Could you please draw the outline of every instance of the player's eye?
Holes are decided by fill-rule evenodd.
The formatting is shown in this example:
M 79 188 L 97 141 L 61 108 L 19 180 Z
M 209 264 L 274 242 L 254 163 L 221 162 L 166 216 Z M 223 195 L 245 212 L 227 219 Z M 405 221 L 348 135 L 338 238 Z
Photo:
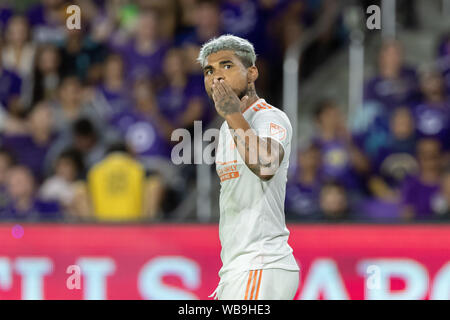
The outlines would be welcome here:
M 225 65 L 224 68 L 226 69 L 230 69 L 231 67 L 231 65 Z
M 205 71 L 205 75 L 211 75 L 212 74 L 212 70 L 210 69 L 209 69 Z

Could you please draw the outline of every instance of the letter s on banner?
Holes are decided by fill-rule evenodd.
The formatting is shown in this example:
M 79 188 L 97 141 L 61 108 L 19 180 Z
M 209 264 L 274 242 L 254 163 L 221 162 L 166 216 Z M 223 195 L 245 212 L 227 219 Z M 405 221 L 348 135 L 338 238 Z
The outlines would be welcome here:
M 163 276 L 168 275 L 176 275 L 181 278 L 183 284 L 190 290 L 194 290 L 200 287 L 200 269 L 197 263 L 194 261 L 184 257 L 179 256 L 169 257 L 159 257 L 151 260 L 142 267 L 138 277 L 138 283 L 139 291 L 144 299 L 167 300 L 190 300 L 199 299 L 196 295 L 185 290 L 173 288 L 165 285 L 162 281 Z

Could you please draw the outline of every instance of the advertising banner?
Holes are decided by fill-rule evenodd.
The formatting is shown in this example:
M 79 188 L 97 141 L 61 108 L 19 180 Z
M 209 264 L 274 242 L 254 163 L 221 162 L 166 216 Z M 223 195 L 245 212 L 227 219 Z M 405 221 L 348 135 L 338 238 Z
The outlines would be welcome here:
M 220 244 L 217 225 L 176 224 L 134 225 L 104 225 L 2 224 L 0 228 L 0 299 L 208 299 L 219 281 L 218 272 L 221 266 L 220 253 Z M 300 282 L 296 299 L 450 299 L 450 225 L 399 225 L 293 224 L 288 226 L 291 233 L 289 241 L 301 269 Z

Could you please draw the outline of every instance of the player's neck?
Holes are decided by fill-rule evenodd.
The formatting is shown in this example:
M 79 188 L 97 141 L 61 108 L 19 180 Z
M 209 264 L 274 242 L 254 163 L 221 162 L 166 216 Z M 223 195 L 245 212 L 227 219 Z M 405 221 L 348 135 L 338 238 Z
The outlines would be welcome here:
M 246 95 L 250 98 L 247 101 L 246 105 L 242 108 L 241 112 L 244 112 L 250 106 L 256 102 L 256 101 L 260 99 L 258 95 L 256 93 L 254 86 L 252 85 L 249 89 Z

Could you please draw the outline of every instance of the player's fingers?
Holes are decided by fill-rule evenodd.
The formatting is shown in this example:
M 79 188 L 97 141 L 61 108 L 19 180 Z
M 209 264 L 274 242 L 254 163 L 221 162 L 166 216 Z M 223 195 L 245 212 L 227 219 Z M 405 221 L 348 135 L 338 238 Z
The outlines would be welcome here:
M 214 102 L 218 101 L 217 100 L 217 96 L 216 91 L 214 87 L 212 87 L 212 97 Z
M 222 86 L 223 90 L 224 90 L 225 94 L 230 95 L 231 95 L 235 94 L 231 87 L 223 80 L 222 79 L 219 81 Z
M 214 80 L 212 85 L 211 88 L 213 100 L 215 101 L 217 98 L 218 92 L 219 94 L 217 87 L 216 81 Z
M 222 83 L 220 82 L 223 80 L 219 81 L 215 80 L 215 87 L 217 91 L 217 93 L 219 96 L 223 96 L 227 94 L 226 93 L 225 88 L 224 88 Z

